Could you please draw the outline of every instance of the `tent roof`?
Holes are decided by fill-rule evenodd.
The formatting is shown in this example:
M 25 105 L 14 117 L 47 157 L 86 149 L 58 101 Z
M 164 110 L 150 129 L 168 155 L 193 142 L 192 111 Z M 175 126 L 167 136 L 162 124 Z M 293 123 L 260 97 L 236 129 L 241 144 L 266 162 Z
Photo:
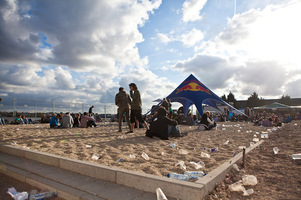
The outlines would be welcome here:
M 273 103 L 268 105 L 265 105 L 260 107 L 256 107 L 253 109 L 280 109 L 287 108 L 291 108 L 290 106 L 276 102 Z
M 191 74 L 188 78 L 183 81 L 168 97 L 167 95 L 167 99 L 171 99 L 172 102 L 178 102 L 182 104 L 184 108 L 184 113 L 186 117 L 188 110 L 188 108 L 194 103 L 201 115 L 203 112 L 202 104 L 206 104 L 215 108 L 219 110 L 217 104 L 225 105 L 234 109 L 231 105 L 224 101 L 214 93 L 207 87 Z

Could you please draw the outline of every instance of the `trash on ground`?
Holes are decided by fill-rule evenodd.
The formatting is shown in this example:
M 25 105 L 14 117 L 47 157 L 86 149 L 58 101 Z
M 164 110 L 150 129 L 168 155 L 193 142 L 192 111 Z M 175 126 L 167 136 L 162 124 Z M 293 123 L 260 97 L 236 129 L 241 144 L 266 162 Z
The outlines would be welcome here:
M 163 152 L 161 152 L 161 155 L 164 156 L 166 154 Z
M 191 161 L 190 164 L 194 165 L 195 170 L 196 169 L 199 169 L 205 167 L 205 163 L 203 161 L 199 161 L 198 163 Z
M 258 182 L 256 176 L 252 175 L 245 175 L 242 177 L 242 181 L 243 185 L 256 185 Z
M 233 168 L 237 171 L 239 172 L 240 170 L 237 165 L 238 164 L 233 164 Z
M 162 188 L 157 188 L 156 190 L 157 200 L 168 200 L 165 195 L 161 189 Z
M 186 175 L 191 179 L 198 179 L 206 175 L 206 173 L 202 171 L 186 171 L 185 170 L 184 175 Z
M 176 144 L 174 143 L 170 143 L 170 146 L 173 148 L 177 147 L 176 146 Z
M 224 145 L 228 145 L 229 144 L 229 140 L 227 140 L 227 141 L 222 144 Z
M 123 135 L 122 135 L 120 136 L 116 137 L 120 139 L 124 137 Z
M 123 160 L 124 159 L 119 159 L 118 163 L 122 162 Z
M 301 160 L 301 154 L 292 154 L 292 159 L 295 160 Z
M 8 193 L 14 200 L 24 200 L 28 199 L 28 193 L 26 192 L 17 192 L 15 188 L 14 187 L 8 188 L 7 194 Z
M 273 150 L 274 154 L 278 154 L 279 149 L 276 147 L 274 147 Z
M 246 149 L 246 146 L 239 146 L 238 149 L 243 150 L 241 149 Z
M 57 192 L 43 192 L 43 193 L 32 195 L 30 196 L 29 200 L 39 200 L 47 198 L 55 197 L 57 196 Z
M 100 156 L 98 153 L 94 153 L 92 156 L 93 161 L 94 160 L 98 160 Z
M 211 150 L 210 148 L 210 153 L 218 151 L 218 148 L 212 148 Z
M 237 130 L 237 132 L 241 132 L 241 130 Z
M 150 159 L 148 155 L 144 152 L 143 151 L 141 156 L 146 160 L 149 160 Z
M 128 160 L 132 160 L 136 158 L 137 157 L 133 154 L 131 154 L 126 157 Z
M 188 181 L 189 179 L 188 175 L 183 174 L 171 173 L 167 175 L 168 178 L 175 179 L 179 180 Z
M 255 142 L 259 142 L 259 139 L 257 138 L 253 138 L 254 143 Z
M 227 128 L 222 128 L 223 131 L 227 130 L 225 129 Z
M 267 134 L 261 134 L 261 138 L 265 138 L 268 139 L 269 137 L 269 135 Z
M 202 152 L 201 153 L 201 157 L 208 158 L 210 158 L 210 155 L 206 153 Z
M 86 148 L 92 148 L 92 145 L 85 145 Z
M 183 155 L 187 155 L 189 152 L 183 149 L 180 149 L 179 152 L 179 154 Z
M 180 165 L 181 169 L 186 170 L 186 166 L 184 162 L 185 161 L 180 161 L 176 164 L 174 165 L 176 166 Z
M 254 190 L 253 189 L 249 189 L 245 191 L 243 195 L 244 196 L 248 196 L 254 193 Z

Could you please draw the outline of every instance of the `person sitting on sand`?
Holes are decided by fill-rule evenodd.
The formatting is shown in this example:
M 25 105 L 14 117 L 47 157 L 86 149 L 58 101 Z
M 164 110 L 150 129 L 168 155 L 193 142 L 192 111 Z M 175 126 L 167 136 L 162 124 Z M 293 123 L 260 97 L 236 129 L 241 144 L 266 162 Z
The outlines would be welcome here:
M 80 121 L 81 127 L 81 128 L 85 128 L 94 126 L 95 128 L 96 126 L 96 125 L 93 118 L 90 117 L 87 112 L 84 112 L 84 116 L 81 117 L 81 123 Z
M 60 114 L 55 115 L 54 113 L 53 116 L 50 121 L 50 128 L 59 128 L 59 127 L 58 123 L 60 118 L 61 118 Z
M 46 115 L 44 113 L 41 118 L 41 123 L 47 123 Z
M 61 128 L 72 128 L 74 123 L 74 121 L 72 117 L 71 117 L 69 112 L 68 112 L 62 117 L 61 122 Z
M 80 127 L 80 115 L 81 114 L 77 113 L 74 119 L 74 122 L 73 127 Z
M 216 126 L 216 122 L 213 120 L 209 111 L 205 112 L 207 113 L 203 113 L 200 123 L 201 124 L 205 125 L 205 130 L 210 130 L 214 127 Z
M 154 136 L 158 137 L 163 140 L 168 140 L 168 137 L 182 137 L 188 134 L 186 133 L 180 133 L 180 132 L 177 126 L 177 121 L 169 119 L 167 116 L 167 112 L 165 108 L 164 110 L 164 107 L 160 107 L 157 112 L 159 112 L 158 113 L 153 120 L 150 126 L 150 129 L 146 131 L 146 136 L 151 138 Z
M 18 115 L 15 120 L 14 123 L 15 124 L 23 124 L 24 123 L 22 118 L 21 115 Z
M 284 122 L 285 123 L 290 123 L 292 120 L 290 114 L 288 114 Z
M 264 119 L 261 123 L 261 126 L 266 127 L 272 127 L 273 123 L 272 125 L 272 118 L 266 119 L 268 118 Z
M 24 124 L 31 124 L 32 122 L 31 118 L 28 119 L 28 117 L 27 119 L 25 115 L 22 115 L 22 119 Z

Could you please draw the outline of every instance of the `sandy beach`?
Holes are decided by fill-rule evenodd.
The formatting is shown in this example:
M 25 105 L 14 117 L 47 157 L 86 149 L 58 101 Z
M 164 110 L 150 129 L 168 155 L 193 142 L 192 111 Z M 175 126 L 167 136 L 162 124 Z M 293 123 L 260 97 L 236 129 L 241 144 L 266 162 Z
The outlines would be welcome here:
M 242 146 L 248 147 L 255 137 L 259 139 L 262 133 L 266 133 L 272 135 L 282 130 L 273 131 L 272 128 L 256 127 L 250 123 L 244 122 L 226 122 L 224 123 L 219 123 L 217 130 L 205 131 L 201 131 L 197 130 L 197 126 L 189 126 L 179 125 L 180 130 L 189 132 L 188 136 L 181 138 L 173 138 L 164 141 L 157 138 L 152 139 L 145 136 L 145 129 L 135 129 L 135 134 L 123 134 L 127 131 L 124 125 L 123 133 L 119 133 L 117 123 L 99 123 L 100 127 L 92 128 L 54 129 L 50 129 L 48 124 L 12 125 L 1 126 L 0 131 L 1 143 L 17 145 L 22 147 L 76 159 L 137 171 L 160 176 L 167 176 L 170 172 L 183 173 L 186 171 L 179 166 L 174 166 L 180 161 L 184 161 L 187 171 L 196 170 L 191 161 L 195 162 L 204 161 L 205 167 L 198 169 L 207 173 L 220 165 L 242 150 Z M 149 156 L 149 160 L 145 160 L 141 155 L 143 151 Z M 189 153 L 185 155 L 178 152 L 182 149 Z M 202 156 L 202 152 L 208 154 L 210 158 Z M 100 157 L 96 160 L 92 159 L 94 154 Z M 170 144 L 176 144 L 175 148 L 172 148 Z M 228 144 L 224 144 L 227 140 L 229 140 Z

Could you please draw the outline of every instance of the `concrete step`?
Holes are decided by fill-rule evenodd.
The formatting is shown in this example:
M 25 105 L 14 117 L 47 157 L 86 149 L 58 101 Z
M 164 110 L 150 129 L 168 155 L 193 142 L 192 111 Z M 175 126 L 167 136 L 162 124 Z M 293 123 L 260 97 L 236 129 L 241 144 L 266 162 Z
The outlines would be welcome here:
M 38 188 L 51 190 L 52 191 L 57 191 L 59 196 L 65 199 L 76 199 L 80 200 L 84 199 L 99 200 L 108 199 L 113 200 L 117 200 L 121 199 L 126 200 L 156 200 L 156 194 L 142 191 L 110 182 L 101 180 L 59 168 L 38 162 L 0 152 L 0 171 L 8 175 Z

